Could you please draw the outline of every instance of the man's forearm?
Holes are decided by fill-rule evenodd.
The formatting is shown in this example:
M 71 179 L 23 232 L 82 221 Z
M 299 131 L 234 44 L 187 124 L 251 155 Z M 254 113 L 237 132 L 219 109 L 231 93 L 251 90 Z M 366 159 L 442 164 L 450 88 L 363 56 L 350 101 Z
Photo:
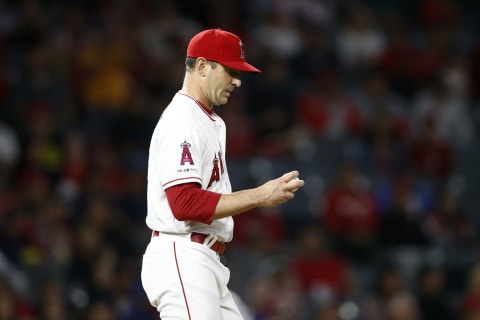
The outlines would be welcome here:
M 218 203 L 214 214 L 213 219 L 219 219 L 238 214 L 249 210 L 259 206 L 260 202 L 260 196 L 256 189 L 249 189 L 243 190 L 229 194 L 222 194 Z
M 294 181 L 294 178 L 298 177 L 297 171 L 293 171 L 275 179 L 271 180 L 256 188 L 243 190 L 229 194 L 222 194 L 216 208 L 213 219 L 219 219 L 241 213 L 257 207 L 275 207 L 293 198 L 294 194 L 292 191 L 304 185 L 303 179 Z

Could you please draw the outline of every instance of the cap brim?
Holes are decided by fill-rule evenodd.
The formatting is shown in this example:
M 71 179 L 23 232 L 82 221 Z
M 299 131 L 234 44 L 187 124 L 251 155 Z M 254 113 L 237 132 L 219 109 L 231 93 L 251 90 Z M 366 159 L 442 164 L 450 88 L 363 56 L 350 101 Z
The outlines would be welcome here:
M 242 71 L 247 72 L 261 73 L 261 71 L 250 64 L 246 62 L 240 61 L 220 62 L 219 60 L 219 63 L 228 67 L 234 69 Z

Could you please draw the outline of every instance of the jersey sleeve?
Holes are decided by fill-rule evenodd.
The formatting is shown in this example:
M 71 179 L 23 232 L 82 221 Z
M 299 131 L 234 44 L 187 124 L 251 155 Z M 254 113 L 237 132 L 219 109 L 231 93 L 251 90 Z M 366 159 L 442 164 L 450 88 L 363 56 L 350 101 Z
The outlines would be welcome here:
M 193 182 L 202 185 L 202 155 L 205 148 L 205 143 L 202 139 L 202 136 L 190 115 L 186 115 L 181 123 L 177 121 L 169 121 L 168 117 L 159 121 L 161 121 L 158 127 L 159 133 L 154 141 L 152 141 L 150 164 L 156 170 L 162 186 L 163 190 L 178 184 L 189 183 Z M 171 125 L 175 122 L 175 126 Z
M 200 185 L 193 183 L 188 183 L 174 186 L 165 190 L 167 199 L 173 214 L 178 221 L 194 221 L 207 224 L 211 224 L 216 207 L 220 199 L 221 194 L 201 189 Z

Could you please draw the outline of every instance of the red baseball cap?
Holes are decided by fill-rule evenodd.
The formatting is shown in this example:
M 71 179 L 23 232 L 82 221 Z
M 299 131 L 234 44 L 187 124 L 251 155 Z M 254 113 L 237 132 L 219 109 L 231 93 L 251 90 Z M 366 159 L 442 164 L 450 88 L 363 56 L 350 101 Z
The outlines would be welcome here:
M 210 29 L 202 31 L 195 35 L 189 42 L 187 50 L 187 57 L 195 58 L 202 57 L 208 60 L 217 62 L 230 68 L 242 71 L 259 73 L 261 71 L 245 61 L 245 56 L 243 48 L 243 44 L 240 38 L 234 34 L 218 28 L 219 29 Z

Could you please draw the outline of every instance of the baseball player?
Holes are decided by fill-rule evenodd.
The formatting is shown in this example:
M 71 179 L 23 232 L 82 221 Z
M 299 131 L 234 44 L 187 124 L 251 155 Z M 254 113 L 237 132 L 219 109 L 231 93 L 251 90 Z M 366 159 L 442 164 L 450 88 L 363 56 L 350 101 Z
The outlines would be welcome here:
M 141 276 L 143 286 L 150 302 L 158 311 L 161 319 L 228 320 L 243 319 L 227 286 L 230 274 L 229 269 L 221 263 L 220 257 L 232 237 L 234 223 L 232 216 L 257 207 L 272 207 L 277 206 L 293 198 L 295 190 L 304 185 L 304 181 L 298 179 L 299 171 L 292 171 L 255 188 L 232 192 L 226 164 L 226 123 L 214 112 L 214 106 L 226 104 L 233 90 L 241 86 L 240 72 L 261 72 L 246 62 L 242 42 L 238 36 L 221 29 L 209 29 L 196 34 L 190 41 L 187 48 L 186 71 L 182 88 L 175 95 L 161 116 L 152 136 L 149 153 L 148 184 L 147 198 L 148 206 L 146 224 L 152 231 L 152 237 L 143 256 Z

